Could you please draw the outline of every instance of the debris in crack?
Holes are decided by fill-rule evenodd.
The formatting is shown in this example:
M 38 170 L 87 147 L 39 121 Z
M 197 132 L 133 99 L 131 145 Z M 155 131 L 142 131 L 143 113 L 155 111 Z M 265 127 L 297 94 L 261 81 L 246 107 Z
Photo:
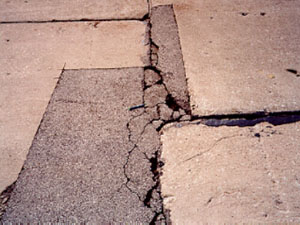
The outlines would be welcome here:
M 129 134 L 129 139 L 135 147 L 128 152 L 128 159 L 124 167 L 124 173 L 127 180 L 126 187 L 143 201 L 144 206 L 151 209 L 154 214 L 150 224 L 163 223 L 170 224 L 169 212 L 164 208 L 160 181 L 161 170 L 164 164 L 161 158 L 161 152 L 160 131 L 163 126 L 169 123 L 180 121 L 186 116 L 190 117 L 191 112 L 190 107 L 184 68 L 176 22 L 172 6 L 159 6 L 152 9 L 148 23 L 149 51 L 149 56 L 151 65 L 144 68 L 143 95 L 143 104 L 144 108 L 139 108 L 141 113 L 132 117 L 127 126 Z M 135 162 L 138 158 L 139 162 Z M 149 172 L 152 174 L 150 177 Z
M 186 111 L 187 114 L 190 114 L 189 92 L 188 92 L 182 53 L 179 39 L 177 23 L 172 5 L 166 5 L 162 6 L 152 7 L 149 25 L 150 29 L 149 33 L 150 41 L 150 57 L 152 69 L 162 78 L 161 80 L 164 84 L 168 92 L 179 106 Z
M 14 183 L 6 188 L 0 195 L 0 222 L 1 224 L 2 217 L 6 210 L 7 206 L 7 204 L 11 196 L 11 194 L 15 186 L 15 181 Z

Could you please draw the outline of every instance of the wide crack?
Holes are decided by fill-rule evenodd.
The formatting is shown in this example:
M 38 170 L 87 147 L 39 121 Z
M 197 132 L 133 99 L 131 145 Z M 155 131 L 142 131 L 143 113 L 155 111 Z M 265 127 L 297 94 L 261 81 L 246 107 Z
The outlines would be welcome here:
M 164 163 L 161 157 L 162 145 L 160 141 L 160 132 L 167 124 L 183 122 L 200 124 L 204 124 L 208 126 L 252 126 L 262 122 L 268 122 L 274 125 L 278 125 L 300 121 L 300 112 L 280 113 L 259 113 L 240 115 L 217 115 L 206 117 L 200 117 L 191 114 L 189 98 L 186 81 L 181 85 L 185 86 L 186 91 L 184 96 L 176 95 L 173 90 L 171 78 L 175 73 L 163 70 L 164 67 L 160 65 L 160 45 L 156 43 L 152 35 L 151 11 L 144 19 L 148 24 L 149 54 L 150 66 L 144 67 L 144 78 L 142 82 L 143 93 L 141 106 L 132 108 L 132 116 L 126 125 L 128 132 L 128 139 L 132 146 L 129 150 L 125 164 L 123 166 L 124 174 L 126 181 L 119 189 L 126 187 L 131 193 L 135 194 L 145 207 L 153 211 L 153 215 L 150 224 L 163 223 L 171 223 L 169 213 L 164 207 L 160 180 Z M 3 192 L 0 197 L 0 218 L 5 209 L 5 203 L 9 200 L 10 194 L 13 189 L 13 184 Z M 131 171 L 139 171 L 142 178 L 147 181 L 144 187 L 136 178 L 136 175 Z M 134 168 L 140 165 L 133 161 L 136 158 L 140 159 L 145 166 L 144 168 Z M 149 174 L 150 172 L 152 176 L 144 176 Z M 180 97 L 187 100 L 181 100 Z
M 176 46 L 181 50 L 179 41 L 175 39 L 175 45 L 173 36 L 171 41 L 163 35 L 155 38 L 153 38 L 153 28 L 152 19 L 158 15 L 169 14 L 162 10 L 172 11 L 174 26 L 177 30 L 177 25 L 172 6 L 162 6 L 151 9 L 156 15 L 149 13 L 150 17 L 148 23 L 149 52 L 150 66 L 144 67 L 143 94 L 143 107 L 142 112 L 138 117 L 148 115 L 149 117 L 144 123 L 144 127 L 138 135 L 137 142 L 134 143 L 135 147 L 129 154 L 128 159 L 130 159 L 131 155 L 135 151 L 142 151 L 149 163 L 148 169 L 152 172 L 153 185 L 149 190 L 142 193 L 132 190 L 133 188 L 128 185 L 131 181 L 131 176 L 126 170 L 129 160 L 127 160 L 124 170 L 125 175 L 128 179 L 127 188 L 138 195 L 139 199 L 143 202 L 144 206 L 152 209 L 155 214 L 151 222 L 153 224 L 160 222 L 170 223 L 169 211 L 164 208 L 163 203 L 163 198 L 161 192 L 160 176 L 162 173 L 162 168 L 164 164 L 161 158 L 162 145 L 159 141 L 159 145 L 152 149 L 150 158 L 148 151 L 143 150 L 144 144 L 140 143 L 146 130 L 147 126 L 154 126 L 156 135 L 159 136 L 162 129 L 168 124 L 174 123 L 178 125 L 184 124 L 204 124 L 208 126 L 253 126 L 258 123 L 264 122 L 268 122 L 274 125 L 278 125 L 291 122 L 300 121 L 300 112 L 285 115 L 284 113 L 270 114 L 262 113 L 264 114 L 234 115 L 226 115 L 203 117 L 192 115 L 190 107 L 190 97 L 188 93 L 184 69 L 179 73 L 176 73 L 177 68 L 166 68 L 160 60 L 168 61 L 170 57 L 165 55 L 166 49 L 161 50 L 161 45 L 155 42 L 155 40 L 164 40 L 163 45 L 167 47 L 169 41 L 169 46 Z M 180 59 L 174 59 L 176 65 L 180 65 L 183 67 L 182 55 Z M 128 127 L 130 136 L 135 132 L 130 127 L 133 120 L 128 123 Z M 180 85 L 186 90 L 178 92 L 173 88 Z M 158 28 L 156 23 L 155 32 L 159 33 L 161 29 L 166 33 L 166 29 Z M 160 204 L 159 208 L 155 207 L 155 202 Z M 156 193 L 158 197 L 154 198 Z M 153 21 L 157 22 L 158 18 Z M 162 55 L 162 60 L 159 55 Z M 175 78 L 178 81 L 174 82 Z

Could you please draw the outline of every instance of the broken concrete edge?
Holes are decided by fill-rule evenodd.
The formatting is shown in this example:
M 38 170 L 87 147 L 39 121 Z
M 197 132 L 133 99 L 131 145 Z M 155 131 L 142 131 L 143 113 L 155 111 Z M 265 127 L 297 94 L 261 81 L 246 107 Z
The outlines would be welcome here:
M 180 121 L 171 121 L 166 123 L 159 131 L 164 130 L 168 127 L 176 125 L 176 122 L 181 122 L 179 126 L 189 124 L 198 125 L 200 124 L 213 127 L 228 126 L 247 127 L 251 127 L 256 125 L 260 123 L 266 122 L 274 126 L 278 126 L 286 124 L 293 123 L 300 121 L 300 111 L 284 111 L 280 112 L 269 112 L 271 113 L 263 112 L 259 112 L 243 114 L 232 114 L 203 116 L 199 116 L 191 115 L 191 119 L 183 119 Z
M 173 97 L 168 88 L 168 83 L 164 80 L 163 71 L 159 70 L 156 66 L 158 59 L 157 51 L 159 51 L 159 47 L 154 42 L 151 37 L 151 29 L 152 25 L 147 18 L 149 28 L 148 31 L 148 36 L 150 40 L 149 47 L 149 56 L 151 64 L 152 65 L 144 67 L 144 77 L 142 86 L 144 87 L 143 98 L 143 103 L 145 106 L 142 113 L 139 114 L 132 117 L 127 126 L 129 134 L 129 139 L 131 142 L 131 131 L 129 127 L 130 122 L 135 118 L 144 114 L 148 108 L 145 102 L 145 91 L 152 86 L 145 83 L 145 75 L 146 71 L 152 71 L 160 77 L 153 85 L 162 85 L 167 93 L 167 95 L 164 101 L 153 106 L 157 108 L 162 105 L 166 105 L 169 109 L 173 111 L 169 119 L 153 118 L 150 122 L 146 124 L 140 136 L 142 136 L 147 126 L 160 121 L 160 125 L 156 129 L 159 134 L 170 126 L 176 124 L 177 128 L 183 125 L 198 124 L 204 124 L 208 126 L 253 126 L 258 123 L 265 122 L 269 122 L 276 125 L 282 125 L 280 124 L 295 122 L 300 120 L 300 112 L 289 112 L 271 113 L 259 112 L 251 114 L 241 114 L 223 115 L 203 116 L 203 117 L 191 115 L 190 104 L 186 107 L 182 107 Z M 127 179 L 127 183 L 125 185 L 131 192 L 136 194 L 146 207 L 151 207 L 151 199 L 154 191 L 158 191 L 160 200 L 163 201 L 163 197 L 161 191 L 160 177 L 162 173 L 162 168 L 164 164 L 162 157 L 161 159 L 162 143 L 160 146 L 152 157 L 148 159 L 151 165 L 151 170 L 155 184 L 151 189 L 149 189 L 145 198 L 141 198 L 138 193 L 136 193 L 127 185 L 130 179 L 126 172 L 126 167 L 131 153 L 137 148 L 138 148 L 137 143 L 134 143 L 134 147 L 128 151 L 128 156 L 126 164 L 123 166 L 124 170 L 124 174 Z M 157 223 L 160 216 L 168 223 L 172 223 L 170 221 L 169 210 L 162 206 L 161 211 L 155 211 L 155 215 L 152 220 L 151 224 Z M 1 194 L 0 201 L 5 203 L 9 200 L 10 194 L 14 187 L 14 183 Z M 175 117 L 173 112 L 179 112 L 181 109 L 181 112 Z M 63 67 L 60 79 L 65 69 Z M 59 78 L 56 84 L 59 84 L 60 80 Z M 114 69 L 123 69 L 121 68 L 111 68 Z M 4 207 L 0 207 L 1 211 Z M 1 219 L 1 212 L 0 214 L 0 221 Z
M 11 196 L 11 194 L 15 187 L 16 181 L 15 182 L 6 188 L 0 195 L 0 222 L 1 222 L 3 214 L 4 214 L 6 210 L 7 204 Z
M 151 8 L 149 23 L 150 58 L 150 63 L 152 68 L 162 79 L 166 89 L 171 99 L 177 105 L 173 107 L 181 107 L 187 114 L 191 115 L 190 99 L 188 89 L 186 74 L 183 58 L 181 45 L 176 18 L 173 5 L 164 5 Z

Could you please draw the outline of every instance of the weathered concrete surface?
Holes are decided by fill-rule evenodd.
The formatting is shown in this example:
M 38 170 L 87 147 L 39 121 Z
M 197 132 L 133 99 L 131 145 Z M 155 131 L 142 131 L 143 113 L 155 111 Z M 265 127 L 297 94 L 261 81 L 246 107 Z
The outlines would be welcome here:
M 176 102 L 178 106 L 184 109 L 188 112 L 190 112 L 190 107 L 189 102 L 187 85 L 183 61 L 179 38 L 178 33 L 178 29 L 175 18 L 174 12 L 171 6 L 161 6 L 152 9 L 150 18 L 151 30 L 151 64 L 159 71 L 168 91 Z
M 291 111 L 300 109 L 300 76 L 286 71 L 286 69 L 294 69 L 300 72 L 300 29 L 296 28 L 300 26 L 300 1 L 269 0 L 265 1 L 256 0 L 252 1 L 242 0 L 225 1 L 209 0 L 200 1 L 196 0 L 181 1 L 177 0 L 170 1 L 152 0 L 153 6 L 164 4 L 173 3 L 177 20 L 191 99 L 192 111 L 195 115 L 227 114 L 238 113 L 248 113 L 258 111 Z
M 27 153 L 59 76 L 63 67 L 75 69 L 86 68 L 98 68 L 131 67 L 147 65 L 147 47 L 143 43 L 145 39 L 145 25 L 141 22 L 125 21 L 119 22 L 50 23 L 38 24 L 0 24 L 0 47 L 1 51 L 0 66 L 0 81 L 1 85 L 0 98 L 0 193 L 16 179 Z
M 300 180 L 299 176 L 300 170 L 300 147 L 299 143 L 300 135 L 300 122 L 278 126 L 273 126 L 267 123 L 262 123 L 252 127 L 210 127 L 202 125 L 188 125 L 181 128 L 173 127 L 164 130 L 162 138 L 163 145 L 162 156 L 165 162 L 161 179 L 165 207 L 171 210 L 171 219 L 174 224 L 213 224 L 220 223 L 224 224 L 241 223 L 300 222 Z
M 53 0 L 49 1 L 29 0 L 0 0 L 0 22 L 17 21 L 38 21 L 61 20 L 69 20 L 92 19 L 123 19 L 132 18 L 141 19 L 144 15 L 148 13 L 148 7 L 147 0 L 118 0 L 102 1 L 92 0 L 86 1 L 82 0 L 72 1 L 63 1 Z
M 127 69 L 85 70 L 72 70 L 64 72 L 55 90 L 33 143 L 22 171 L 9 201 L 7 210 L 1 222 L 20 222 L 24 223 L 47 222 L 109 223 L 113 222 L 150 223 L 154 217 L 156 213 L 150 206 L 154 203 L 158 211 L 162 204 L 160 199 L 149 199 L 149 207 L 144 204 L 147 193 L 156 183 L 152 178 L 151 163 L 145 155 L 151 158 L 161 143 L 154 140 L 159 137 L 156 131 L 152 132 L 146 131 L 148 140 L 154 148 L 145 149 L 143 145 L 137 148 L 133 138 L 141 138 L 142 132 L 132 133 L 136 130 L 140 131 L 148 125 L 147 129 L 152 128 L 146 119 L 138 116 L 142 111 L 129 111 L 128 107 L 140 104 L 143 100 L 143 68 L 131 68 Z M 139 119 L 141 127 L 135 125 L 131 120 Z

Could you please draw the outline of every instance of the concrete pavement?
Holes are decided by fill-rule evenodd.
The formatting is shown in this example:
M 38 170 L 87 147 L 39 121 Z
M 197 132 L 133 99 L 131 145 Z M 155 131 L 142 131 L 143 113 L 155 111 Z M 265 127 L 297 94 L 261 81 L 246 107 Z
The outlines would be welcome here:
M 49 105 L 40 129 L 35 138 L 23 171 L 15 185 L 3 193 L 5 203 L 12 192 L 4 219 L 10 221 L 19 216 L 19 221 L 50 220 L 57 217 L 59 221 L 86 221 L 119 222 L 138 221 L 147 223 L 166 222 L 170 219 L 174 224 L 223 223 L 244 223 L 299 222 L 299 186 L 298 182 L 299 134 L 299 43 L 298 15 L 300 7 L 298 1 L 251 1 L 237 0 L 222 2 L 204 0 L 200 1 L 154 0 L 147 3 L 140 1 L 132 11 L 124 0 L 113 6 L 106 2 L 102 4 L 104 11 L 92 7 L 92 3 L 78 12 L 76 5 L 65 12 L 57 6 L 38 3 L 32 5 L 12 19 L 3 9 L 0 14 L 9 23 L 4 26 L 15 26 L 14 22 L 62 20 L 70 27 L 83 23 L 73 23 L 84 18 L 81 12 L 88 16 L 90 28 L 107 25 L 107 31 L 92 38 L 95 43 L 103 37 L 104 43 L 97 52 L 94 45 L 89 49 L 81 35 L 87 31 L 78 27 L 67 30 L 66 44 L 75 36 L 77 41 L 70 46 L 76 50 L 78 44 L 88 50 L 87 57 L 78 57 L 83 49 L 69 55 L 75 62 L 68 70 L 77 65 L 83 65 L 75 69 L 93 68 L 97 70 L 64 71 L 62 77 L 65 82 L 59 84 Z M 96 166 L 93 174 L 98 174 L 103 192 L 94 189 L 87 165 L 97 165 L 100 161 L 110 168 L 108 173 Z M 142 100 L 132 112 L 124 111 L 124 117 L 118 117 L 130 100 L 130 96 L 140 96 Z M 78 98 L 85 105 L 93 105 L 91 99 L 108 108 L 113 107 L 107 112 L 97 106 L 92 112 L 81 108 L 80 104 L 72 109 L 67 107 L 77 105 Z M 115 79 L 127 83 L 120 88 L 109 75 L 104 79 L 103 73 L 118 74 Z M 77 152 L 87 159 L 88 164 L 76 163 L 73 171 L 70 164 L 72 160 L 82 161 Z M 45 99 L 49 100 L 54 86 L 45 83 L 49 91 Z M 103 138 L 109 140 L 106 145 L 101 143 L 99 148 L 93 145 Z M 62 214 L 54 210 L 49 203 L 60 205 Z M 107 126 L 107 132 L 95 127 L 99 122 Z M 58 167 L 56 159 L 63 162 L 60 173 L 56 173 Z M 117 154 L 113 139 L 120 137 Z M 89 208 L 96 205 L 104 212 L 95 212 Z M 70 207 L 65 205 L 60 196 L 70 200 Z M 104 22 L 98 23 L 95 19 L 126 21 Z M 124 189 L 114 190 L 115 184 L 123 184 Z M 118 71 L 100 69 L 111 67 L 121 67 Z M 120 103 L 115 107 L 110 105 L 111 98 Z M 92 85 L 105 83 L 108 90 Z M 14 52 L 11 57 L 4 57 L 3 62 L 18 56 Z M 86 176 L 89 186 L 85 186 L 80 183 Z M 151 8 L 149 20 L 142 16 Z M 67 145 L 64 135 L 53 135 L 66 130 Z M 96 162 L 92 162 L 98 153 L 97 148 L 102 150 Z M 66 192 L 56 188 L 62 186 L 70 187 Z M 37 185 L 37 198 L 31 193 Z M 50 12 L 47 17 L 35 12 Z M 129 143 L 123 135 L 129 131 Z M 108 59 L 102 52 L 113 53 Z M 128 113 L 139 114 L 129 119 Z M 37 129 L 39 122 L 35 122 L 32 130 Z M 10 133 L 4 140 L 9 140 L 14 134 Z M 134 90 L 125 87 L 134 83 Z M 77 177 L 74 181 L 67 182 L 70 177 Z M 58 93 L 63 101 L 58 101 L 56 97 Z M 24 145 L 24 156 L 29 146 Z M 121 207 L 129 207 L 133 210 L 127 211 Z M 11 40 L 7 38 L 2 41 L 6 44 Z M 122 73 L 130 70 L 131 76 Z M 186 71 L 188 91 L 184 75 Z M 116 202 L 122 202 L 119 210 Z M 3 63 L 5 68 L 9 68 L 8 63 Z M 70 192 L 76 193 L 75 197 L 70 196 Z M 43 110 L 40 106 L 40 120 Z M 140 83 L 134 78 L 141 77 Z M 51 147 L 45 142 L 52 141 Z M 74 115 L 81 119 L 73 120 Z M 163 135 L 160 144 L 159 134 Z M 107 124 L 119 124 L 111 127 Z M 128 70 L 123 67 L 134 67 Z M 108 35 L 114 32 L 118 35 Z
M 126 0 L 120 1 L 116 0 L 106 1 L 89 0 L 91 1 L 77 0 L 72 2 L 66 1 L 51 1 L 25 0 L 1 0 L 0 15 L 0 21 L 9 22 L 34 21 L 41 22 L 39 21 L 66 20 L 66 21 L 73 20 L 100 20 L 141 19 L 148 13 L 148 7 L 147 0 L 132 0 L 130 1 Z
M 287 71 L 287 69 L 299 70 L 300 64 L 299 56 L 300 50 L 300 30 L 295 28 L 300 27 L 299 16 L 300 1 L 267 0 L 262 2 L 258 0 L 250 1 L 233 0 L 224 2 L 204 0 L 175 1 L 168 1 L 152 0 L 153 6 L 170 3 L 174 4 L 174 9 L 177 20 L 191 99 L 192 113 L 199 116 L 208 115 L 250 113 L 261 111 L 269 112 L 282 111 L 296 111 L 300 109 L 300 78 L 294 74 Z
M 61 72 L 62 68 L 68 69 L 93 68 L 112 68 L 141 66 L 148 65 L 146 39 L 145 33 L 147 25 L 140 21 L 94 22 L 79 23 L 7 24 L 0 24 L 1 40 L 0 46 L 3 52 L 0 62 L 1 69 L 0 74 L 1 85 L 0 100 L 0 134 L 0 151 L 2 156 L 0 160 L 0 190 L 2 191 L 17 178 L 42 117 Z M 123 35 L 126 30 L 126 36 Z
M 193 121 L 171 125 L 163 129 L 162 144 L 163 142 L 162 157 L 165 162 L 161 179 L 163 197 L 166 208 L 170 210 L 170 218 L 174 224 L 222 223 L 287 223 L 300 221 L 299 201 L 298 164 L 300 146 L 299 139 L 300 101 L 299 58 L 300 46 L 299 31 L 299 12 L 300 6 L 298 1 L 228 1 L 224 2 L 214 1 L 166 1 L 152 0 L 152 7 L 172 3 L 178 25 L 189 90 Z

